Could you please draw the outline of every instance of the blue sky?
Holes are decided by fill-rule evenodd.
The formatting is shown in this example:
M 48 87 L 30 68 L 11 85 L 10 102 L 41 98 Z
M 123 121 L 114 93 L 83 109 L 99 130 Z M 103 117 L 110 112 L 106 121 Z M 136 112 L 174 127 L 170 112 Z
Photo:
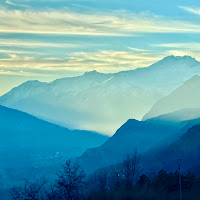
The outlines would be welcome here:
M 145 1 L 139 0 L 42 0 L 38 1 L 34 0 L 0 0 L 0 85 L 1 83 L 0 95 L 6 92 L 13 87 L 29 79 L 37 79 L 43 81 L 50 81 L 57 78 L 68 76 L 80 75 L 85 71 L 96 70 L 103 72 L 114 72 L 133 69 L 140 67 L 145 67 L 169 55 L 174 55 L 178 56 L 189 55 L 200 61 L 200 2 L 196 0 L 170 0 L 166 1 L 154 0 Z

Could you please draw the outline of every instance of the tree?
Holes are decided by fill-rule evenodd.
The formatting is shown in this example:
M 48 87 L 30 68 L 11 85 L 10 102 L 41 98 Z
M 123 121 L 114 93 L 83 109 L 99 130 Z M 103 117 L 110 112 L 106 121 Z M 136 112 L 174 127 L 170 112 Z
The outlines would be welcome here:
M 134 183 L 136 180 L 136 175 L 138 175 L 139 165 L 140 157 L 137 152 L 136 152 L 132 154 L 128 154 L 123 162 L 122 174 L 124 179 L 125 183 L 127 189 L 131 189 L 132 188 Z
M 41 200 L 45 199 L 45 188 L 44 188 L 47 182 L 48 181 L 44 178 L 43 178 L 33 182 L 31 182 L 27 180 L 26 179 L 23 187 L 12 188 L 11 193 L 12 199 L 17 200 Z
M 122 170 L 116 167 L 112 167 L 111 173 L 110 176 L 110 184 L 111 188 L 115 190 L 120 189 L 122 181 Z
M 49 200 L 61 200 L 62 198 L 59 191 L 57 187 L 57 185 L 53 184 L 55 185 L 51 185 L 46 192 L 46 199 Z
M 75 163 L 74 164 L 71 160 L 67 160 L 64 166 L 63 167 L 63 171 L 58 174 L 57 187 L 62 198 L 72 200 L 76 199 L 80 199 L 81 193 L 82 190 L 85 185 L 85 178 L 86 176 L 83 170 L 81 170 L 79 165 Z
M 150 186 L 151 182 L 149 178 L 144 174 L 140 176 L 139 180 L 138 180 L 136 185 L 140 187 L 141 188 L 146 188 Z
M 183 190 L 189 191 L 191 190 L 193 186 L 198 184 L 198 181 L 195 175 L 196 174 L 191 173 L 193 172 L 188 171 L 188 173 L 183 177 L 181 178 L 183 179 L 182 182 L 183 182 L 182 184 Z

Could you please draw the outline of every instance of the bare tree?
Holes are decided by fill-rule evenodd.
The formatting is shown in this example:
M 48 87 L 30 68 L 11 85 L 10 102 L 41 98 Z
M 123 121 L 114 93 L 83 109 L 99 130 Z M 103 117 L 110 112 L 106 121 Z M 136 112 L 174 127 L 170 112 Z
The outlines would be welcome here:
M 121 168 L 113 166 L 110 174 L 110 184 L 111 188 L 115 189 L 119 189 L 121 185 L 122 179 L 122 172 Z
M 125 182 L 126 187 L 129 189 L 131 189 L 134 184 L 134 183 L 136 180 L 136 176 L 138 175 L 139 165 L 140 157 L 137 152 L 136 152 L 132 154 L 128 154 L 124 160 L 123 162 L 122 173 L 123 178 Z
M 41 178 L 43 179 L 40 179 L 35 182 L 31 182 L 27 180 L 26 179 L 23 187 L 12 188 L 11 193 L 12 199 L 17 200 L 44 200 L 45 198 L 45 192 L 44 186 L 46 185 L 47 181 L 45 178 Z
M 60 194 L 58 189 L 56 185 L 54 184 L 55 185 L 51 185 L 48 189 L 47 191 L 46 189 L 46 199 L 49 200 L 61 200 L 62 198 L 62 196 Z
M 67 160 L 64 166 L 63 167 L 63 171 L 58 174 L 57 186 L 59 190 L 61 196 L 65 199 L 73 200 L 75 199 L 79 199 L 81 195 L 81 191 L 85 185 L 85 178 L 86 176 L 83 170 L 81 170 L 79 165 L 75 163 L 74 164 L 71 160 Z
M 99 191 L 104 192 L 107 190 L 108 183 L 107 185 L 107 183 L 108 179 L 107 181 L 108 177 L 106 176 L 108 176 L 105 170 L 102 170 L 98 172 L 97 175 L 96 180 L 99 186 Z

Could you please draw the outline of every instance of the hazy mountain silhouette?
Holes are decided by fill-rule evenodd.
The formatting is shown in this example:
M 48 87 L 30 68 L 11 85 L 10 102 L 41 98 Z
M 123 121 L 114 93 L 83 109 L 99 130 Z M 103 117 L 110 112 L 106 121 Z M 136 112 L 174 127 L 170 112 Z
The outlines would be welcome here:
M 76 130 L 72 131 L 70 130 L 39 119 L 30 115 L 17 110 L 11 109 L 0 105 L 0 148 L 16 148 L 29 149 L 33 151 L 41 151 L 56 152 L 61 151 L 70 154 L 70 156 L 73 156 L 73 150 L 75 155 L 79 154 L 83 151 L 89 147 L 101 145 L 108 137 L 93 132 Z
M 98 146 L 105 142 L 109 137 L 93 132 L 76 130 L 72 131 L 70 130 L 39 119 L 23 112 L 2 106 L 0 106 L 0 178 L 0 188 L 5 186 L 8 187 L 18 183 L 19 184 L 24 178 L 37 177 L 45 175 L 52 176 L 54 172 L 65 160 L 79 155 L 89 148 Z
M 149 67 L 128 71 L 121 72 L 113 74 L 104 74 L 96 71 L 88 72 L 81 76 L 77 77 L 59 79 L 49 83 L 43 83 L 36 81 L 29 81 L 15 88 L 0 98 L 0 104 L 8 107 L 15 108 L 46 120 L 71 128 L 93 130 L 106 133 L 113 134 L 118 127 L 130 118 L 141 119 L 144 114 L 148 112 L 154 103 L 164 96 L 168 94 L 194 75 L 200 73 L 200 63 L 194 59 L 188 56 L 181 57 L 169 56 Z
M 157 149 L 149 152 L 142 158 L 142 162 L 144 170 L 151 172 L 158 170 L 165 169 L 169 171 L 176 171 L 177 169 L 177 159 L 182 159 L 181 164 L 182 173 L 186 172 L 189 170 L 195 172 L 200 166 L 200 162 L 199 158 L 200 154 L 200 125 L 196 125 L 191 128 L 176 141 L 169 145 L 161 149 Z
M 159 122 L 153 121 L 138 121 L 133 119 L 127 121 L 121 128 L 117 130 L 117 132 L 102 145 L 98 147 L 87 150 L 78 160 L 82 166 L 86 171 L 91 172 L 97 169 L 114 164 L 122 161 L 125 156 L 129 153 L 134 153 L 136 150 L 139 154 L 144 153 L 153 148 L 161 147 L 174 141 L 181 135 L 181 125 L 174 123 L 169 123 L 158 121 Z
M 189 120 L 194 121 L 195 119 L 199 119 L 200 117 L 200 108 L 187 108 L 180 110 L 165 114 L 160 115 L 146 120 L 147 121 L 151 121 L 156 120 L 158 123 L 159 119 L 163 124 L 163 122 L 170 123 L 170 122 L 173 123 L 182 122 L 186 121 L 188 123 Z
M 176 89 L 171 93 L 167 96 L 158 101 L 152 108 L 143 118 L 145 120 L 154 117 L 164 114 L 169 113 L 180 110 L 190 108 L 188 109 L 193 109 L 193 114 L 189 114 L 192 115 L 196 115 L 194 114 L 198 112 L 199 114 L 200 104 L 200 76 L 194 75 L 191 79 L 187 81 L 181 86 Z M 184 117 L 184 115 L 182 112 L 182 117 Z
M 104 167 L 115 164 L 121 162 L 128 153 L 132 153 L 136 151 L 140 154 L 145 154 L 150 151 L 153 151 L 153 155 L 177 140 L 189 129 L 195 125 L 200 123 L 200 118 L 195 119 L 197 116 L 200 117 L 198 111 L 193 115 L 188 115 L 193 113 L 194 109 L 186 109 L 164 115 L 159 116 L 145 121 L 129 120 L 117 130 L 117 132 L 102 145 L 98 147 L 88 150 L 78 159 L 86 171 L 90 172 L 98 169 Z M 188 116 L 184 116 L 180 117 L 182 113 L 186 113 L 187 110 Z M 189 118 L 191 120 L 185 120 Z M 95 164 L 93 161 L 96 160 Z

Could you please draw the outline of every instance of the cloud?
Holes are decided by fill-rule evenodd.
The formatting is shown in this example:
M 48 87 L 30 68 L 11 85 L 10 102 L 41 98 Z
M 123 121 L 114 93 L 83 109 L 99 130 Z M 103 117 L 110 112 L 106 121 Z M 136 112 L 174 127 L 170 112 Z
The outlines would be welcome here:
M 9 54 L 10 58 L 4 58 L 0 59 L 0 69 L 17 69 L 18 71 L 23 70 L 24 72 L 31 71 L 36 71 L 40 74 L 43 73 L 47 73 L 47 74 L 51 71 L 57 72 L 66 70 L 67 71 L 73 71 L 75 72 L 95 70 L 102 72 L 114 72 L 133 69 L 140 67 L 146 67 L 162 58 L 162 54 L 158 56 L 150 53 L 138 53 L 140 54 L 124 51 L 98 51 L 96 52 L 79 52 L 73 53 L 65 59 L 53 58 L 54 57 L 46 58 L 37 58 L 29 56 L 20 56 L 16 54 Z
M 29 51 L 15 50 L 9 49 L 0 49 L 0 53 L 7 54 L 42 54 L 38 52 Z
M 62 48 L 75 48 L 80 47 L 80 44 L 76 44 L 68 43 L 47 42 L 32 40 L 22 40 L 14 39 L 16 40 L 6 39 L 0 39 L 0 46 L 3 46 L 18 47 L 30 48 L 45 47 Z
M 45 34 L 51 34 L 74 35 L 84 35 L 117 36 L 128 36 L 143 33 L 200 33 L 200 25 L 190 23 L 190 22 L 172 20 L 168 20 L 161 17 L 152 15 L 148 16 L 143 14 L 125 13 L 116 12 L 110 13 L 92 13 L 88 14 L 78 13 L 66 11 L 56 11 L 52 10 L 44 12 L 45 11 L 33 11 L 25 10 L 27 11 L 14 10 L 0 9 L 0 33 L 22 33 Z
M 149 50 L 136 48 L 130 47 L 128 47 L 129 49 L 134 51 L 137 52 L 147 52 Z
M 181 56 L 185 56 L 185 55 L 193 57 L 198 60 L 200 60 L 200 50 L 198 51 L 184 50 L 180 50 L 182 49 L 178 50 L 170 50 L 166 52 L 168 55 Z
M 153 45 L 153 46 L 160 47 L 164 47 L 163 52 L 165 52 L 166 55 L 183 56 L 188 55 L 194 57 L 199 60 L 200 60 L 200 43 L 198 42 L 187 42 L 183 43 L 166 43 Z M 165 50 L 168 49 L 170 50 Z
M 20 7 L 24 7 L 29 8 L 29 6 L 24 4 L 18 4 L 13 2 L 9 0 L 6 0 L 5 3 L 10 5 Z
M 200 50 L 200 43 L 196 42 L 189 42 L 185 43 L 169 43 L 154 45 L 157 46 L 169 48 L 174 48 L 178 49 L 176 48 L 183 49 L 196 50 Z
M 5 3 L 12 5 L 16 5 L 16 4 L 8 0 L 6 0 Z
M 180 8 L 188 12 L 193 14 L 200 15 L 200 7 L 194 7 L 196 8 L 192 7 L 179 6 L 179 8 Z
M 4 69 L 0 69 L 0 75 L 10 75 L 25 76 L 33 76 L 37 75 L 38 77 L 38 74 L 31 73 L 22 71 L 23 70 L 19 71 L 15 71 Z

